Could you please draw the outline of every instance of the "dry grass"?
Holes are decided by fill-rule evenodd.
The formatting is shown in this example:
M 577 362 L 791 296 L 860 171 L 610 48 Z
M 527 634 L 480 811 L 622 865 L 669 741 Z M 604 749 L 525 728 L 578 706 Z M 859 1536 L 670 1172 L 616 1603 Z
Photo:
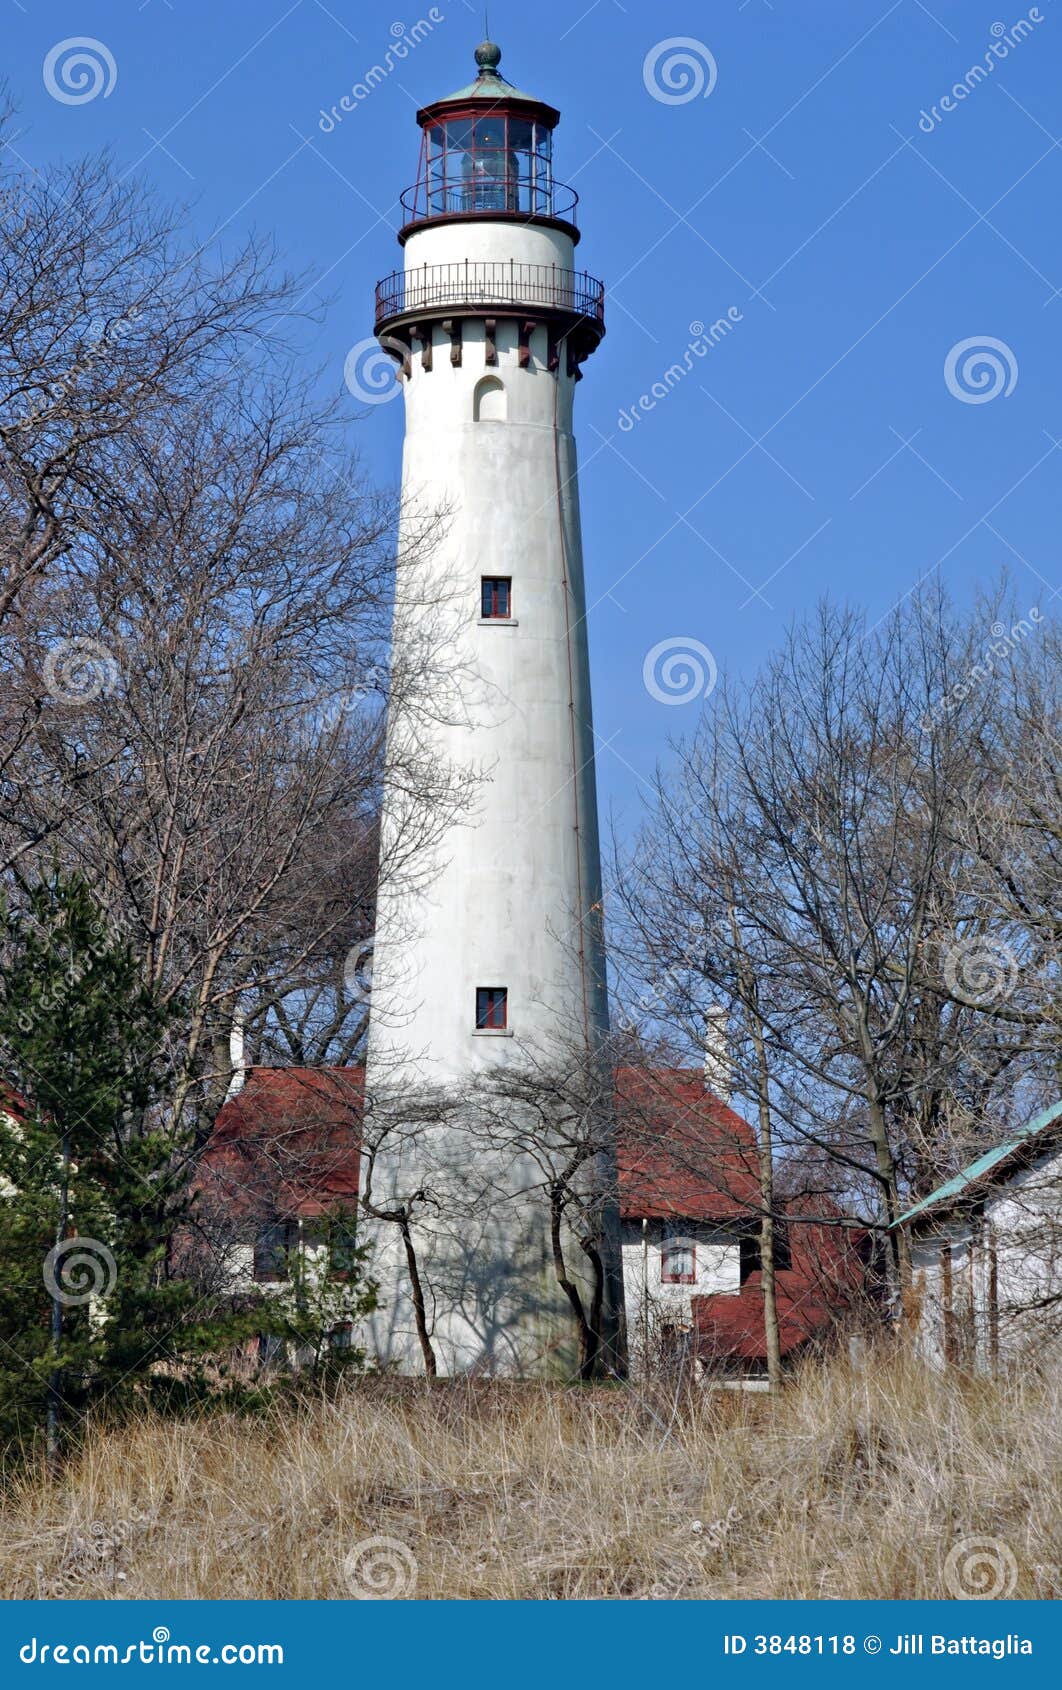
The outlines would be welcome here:
M 855 1372 L 841 1363 L 808 1369 L 779 1402 L 729 1393 L 701 1393 L 676 1405 L 662 1390 L 574 1392 L 546 1386 L 357 1384 L 340 1400 L 257 1420 L 151 1421 L 93 1436 L 60 1482 L 31 1474 L 7 1496 L 0 1521 L 0 1586 L 6 1596 L 202 1598 L 346 1598 L 355 1585 L 436 1598 L 765 1597 L 936 1597 L 949 1594 L 943 1563 L 957 1542 L 976 1535 L 998 1539 L 1015 1558 L 1017 1597 L 1056 1596 L 1062 1559 L 1060 1383 L 1027 1377 L 999 1384 L 933 1376 L 906 1358 L 890 1354 Z M 396 1542 L 379 1560 L 355 1547 L 377 1536 Z

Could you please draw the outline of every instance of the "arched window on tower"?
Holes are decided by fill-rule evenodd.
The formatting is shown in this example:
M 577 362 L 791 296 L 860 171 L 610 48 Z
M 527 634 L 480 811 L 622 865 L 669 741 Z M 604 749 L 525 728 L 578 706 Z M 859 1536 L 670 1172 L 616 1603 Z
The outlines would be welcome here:
M 483 421 L 505 421 L 507 414 L 507 397 L 504 385 L 498 377 L 489 376 L 479 380 L 474 391 L 474 420 L 478 422 Z

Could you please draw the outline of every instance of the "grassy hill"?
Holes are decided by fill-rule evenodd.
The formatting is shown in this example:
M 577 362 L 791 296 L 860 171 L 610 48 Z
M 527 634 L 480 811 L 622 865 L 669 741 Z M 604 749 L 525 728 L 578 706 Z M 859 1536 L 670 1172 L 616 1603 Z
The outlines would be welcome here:
M 346 1598 L 353 1594 L 459 1598 L 932 1597 L 965 1594 L 1059 1595 L 1062 1536 L 1060 1382 L 1027 1374 L 1001 1383 L 936 1376 L 902 1355 L 885 1353 L 861 1367 L 810 1365 L 780 1401 L 728 1392 L 669 1392 L 665 1387 L 576 1390 L 521 1384 L 357 1381 L 338 1398 L 249 1418 L 228 1415 L 94 1430 L 59 1480 L 32 1471 L 10 1484 L 0 1518 L 0 1585 L 5 1596 L 168 1598 Z

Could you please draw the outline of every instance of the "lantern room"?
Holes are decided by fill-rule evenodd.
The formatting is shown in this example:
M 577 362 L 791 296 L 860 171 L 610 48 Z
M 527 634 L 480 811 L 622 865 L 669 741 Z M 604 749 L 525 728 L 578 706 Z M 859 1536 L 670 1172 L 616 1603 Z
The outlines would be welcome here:
M 417 183 L 400 197 L 406 214 L 403 236 L 418 225 L 443 219 L 498 218 L 559 224 L 578 239 L 573 220 L 578 197 L 573 190 L 555 182 L 552 167 L 552 135 L 560 119 L 559 111 L 509 84 L 498 70 L 502 49 L 486 40 L 474 52 L 479 74 L 470 85 L 421 109 L 416 116 L 423 132 Z

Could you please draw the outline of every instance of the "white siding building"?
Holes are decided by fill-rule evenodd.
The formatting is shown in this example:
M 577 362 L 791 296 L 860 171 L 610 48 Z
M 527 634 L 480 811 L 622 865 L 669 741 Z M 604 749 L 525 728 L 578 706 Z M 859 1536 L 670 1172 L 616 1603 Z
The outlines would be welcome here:
M 919 1348 L 931 1360 L 991 1372 L 1022 1354 L 1045 1362 L 1062 1357 L 1062 1107 L 1061 1101 L 1042 1111 L 1012 1136 L 914 1206 L 898 1223 L 910 1229 L 915 1315 Z

